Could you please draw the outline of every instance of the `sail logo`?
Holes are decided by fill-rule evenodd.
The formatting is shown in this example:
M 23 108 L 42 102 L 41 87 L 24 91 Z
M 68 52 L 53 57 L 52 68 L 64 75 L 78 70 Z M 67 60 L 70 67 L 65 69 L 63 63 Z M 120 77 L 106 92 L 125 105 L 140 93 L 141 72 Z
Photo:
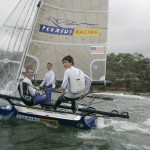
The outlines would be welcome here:
M 72 28 L 65 28 L 59 27 L 49 26 L 41 24 L 40 27 L 39 31 L 42 32 L 52 34 L 67 35 L 73 35 L 74 31 L 74 29 Z
M 64 35 L 79 36 L 99 36 L 101 33 L 101 29 L 97 28 L 65 28 L 57 26 L 58 27 L 53 26 L 49 26 L 41 24 L 40 27 L 39 32 L 42 32 L 50 34 Z
M 99 36 L 101 32 L 101 29 L 95 28 L 75 28 L 74 33 L 73 35 L 76 36 Z

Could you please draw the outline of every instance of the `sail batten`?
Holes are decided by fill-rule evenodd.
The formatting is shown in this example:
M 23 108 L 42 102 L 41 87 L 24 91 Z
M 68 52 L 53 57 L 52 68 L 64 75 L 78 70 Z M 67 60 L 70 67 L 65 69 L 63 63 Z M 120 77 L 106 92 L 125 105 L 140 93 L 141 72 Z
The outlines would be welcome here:
M 63 42 L 65 43 L 62 43 L 58 42 L 60 43 L 56 42 L 46 42 L 38 40 L 33 40 L 30 42 L 37 43 L 45 44 L 52 45 L 64 45 L 68 46 L 66 45 L 74 46 L 78 46 L 76 45 L 81 46 L 90 45 L 88 46 L 96 45 L 100 45 L 99 43 L 91 43 L 93 44 L 87 43 L 83 43 L 85 44 L 79 43 L 67 43 Z M 104 45 L 107 43 L 102 43 L 101 45 Z

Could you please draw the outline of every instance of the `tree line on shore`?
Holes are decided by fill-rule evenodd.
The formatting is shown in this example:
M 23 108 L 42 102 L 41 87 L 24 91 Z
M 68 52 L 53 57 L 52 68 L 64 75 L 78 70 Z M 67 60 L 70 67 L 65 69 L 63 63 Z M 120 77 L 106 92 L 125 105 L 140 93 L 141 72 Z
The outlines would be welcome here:
M 132 54 L 128 53 L 121 53 L 117 54 L 111 53 L 107 55 L 106 72 L 106 80 L 112 81 L 112 83 L 110 87 L 108 88 L 124 89 L 125 91 L 140 92 L 140 93 L 145 92 L 150 92 L 150 58 L 147 58 L 145 57 L 141 54 L 136 53 Z

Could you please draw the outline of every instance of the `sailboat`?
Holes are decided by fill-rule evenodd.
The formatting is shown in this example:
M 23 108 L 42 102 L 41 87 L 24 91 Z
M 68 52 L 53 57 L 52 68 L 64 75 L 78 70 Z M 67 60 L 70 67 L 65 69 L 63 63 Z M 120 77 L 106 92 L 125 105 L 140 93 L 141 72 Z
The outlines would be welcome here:
M 0 114 L 7 116 L 15 116 L 16 118 L 40 122 L 55 123 L 82 128 L 90 128 L 94 126 L 97 118 L 95 114 L 97 114 L 127 118 L 129 117 L 128 114 L 118 114 L 111 112 L 98 111 L 93 108 L 88 107 L 84 108 L 81 105 L 78 110 L 81 113 L 73 114 L 65 110 L 70 108 L 68 105 L 60 106 L 64 109 L 58 112 L 54 112 L 49 109 L 48 110 L 42 109 L 37 106 L 33 107 L 29 107 L 25 106 L 20 103 L 14 103 L 21 98 L 19 98 L 16 89 L 18 81 L 22 75 L 23 69 L 30 66 L 35 69 L 35 81 L 39 81 L 43 79 L 46 69 L 45 67 L 48 61 L 53 64 L 53 71 L 55 72 L 57 81 L 61 81 L 63 77 L 64 71 L 61 60 L 65 55 L 71 55 L 74 59 L 76 67 L 82 69 L 85 74 L 91 77 L 94 82 L 106 84 L 105 76 L 106 72 L 106 60 L 107 34 L 108 0 L 54 0 L 20 0 L 16 7 L 4 24 L 1 29 L 0 54 L 1 52 L 0 64 L 1 62 L 0 70 L 1 74 L 0 89 L 0 97 L 7 100 L 11 105 L 5 104 L 0 105 Z M 15 102 L 11 103 L 13 99 Z

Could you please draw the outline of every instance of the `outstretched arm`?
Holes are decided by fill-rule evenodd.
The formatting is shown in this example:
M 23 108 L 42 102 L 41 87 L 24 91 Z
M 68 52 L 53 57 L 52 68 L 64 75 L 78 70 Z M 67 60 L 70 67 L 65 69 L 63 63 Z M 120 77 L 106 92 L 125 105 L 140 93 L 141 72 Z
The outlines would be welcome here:
M 40 83 L 40 87 L 42 87 L 46 84 L 47 80 L 46 79 L 46 74 L 41 84 Z

